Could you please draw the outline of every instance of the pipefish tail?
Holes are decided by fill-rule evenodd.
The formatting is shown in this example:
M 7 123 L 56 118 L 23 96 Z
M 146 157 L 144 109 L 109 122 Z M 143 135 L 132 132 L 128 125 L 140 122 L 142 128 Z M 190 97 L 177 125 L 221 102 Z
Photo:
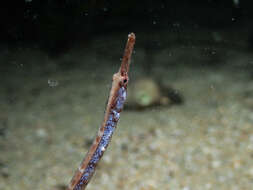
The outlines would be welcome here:
M 117 123 L 120 117 L 120 112 L 122 111 L 124 103 L 126 99 L 127 93 L 127 87 L 129 79 L 128 75 L 131 57 L 133 49 L 135 42 L 135 33 L 129 34 L 121 64 L 119 71 L 113 75 L 112 85 L 108 101 L 105 112 L 104 119 L 100 128 L 88 152 L 81 163 L 79 167 L 76 171 L 67 189 L 68 190 L 84 190 L 91 179 L 95 171 L 97 165 L 99 161 L 102 157 L 110 141 L 114 131 L 116 129 Z

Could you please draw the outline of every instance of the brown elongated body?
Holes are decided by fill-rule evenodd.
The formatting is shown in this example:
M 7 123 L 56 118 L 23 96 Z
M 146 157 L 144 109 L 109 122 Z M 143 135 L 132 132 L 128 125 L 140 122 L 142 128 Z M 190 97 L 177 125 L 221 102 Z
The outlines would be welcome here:
M 132 33 L 128 35 L 128 39 L 122 61 L 121 66 L 118 72 L 113 75 L 113 79 L 109 97 L 105 113 L 104 119 L 95 139 L 88 152 L 78 168 L 75 173 L 71 181 L 67 190 L 84 190 L 86 187 L 95 171 L 97 165 L 108 145 L 115 129 L 120 116 L 120 112 L 122 111 L 124 103 L 126 99 L 126 94 L 128 82 L 129 78 L 128 77 L 129 66 L 132 53 L 135 42 L 135 35 Z

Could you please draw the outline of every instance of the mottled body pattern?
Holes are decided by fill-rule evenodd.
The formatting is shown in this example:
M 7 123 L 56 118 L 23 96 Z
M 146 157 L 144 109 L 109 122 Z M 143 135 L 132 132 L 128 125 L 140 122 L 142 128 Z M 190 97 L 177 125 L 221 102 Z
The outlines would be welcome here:
M 72 179 L 67 190 L 84 190 L 94 173 L 97 165 L 108 145 L 115 129 L 118 121 L 120 117 L 120 112 L 122 111 L 124 103 L 126 99 L 128 79 L 128 73 L 131 56 L 133 48 L 135 41 L 135 36 L 132 32 L 131 34 L 129 34 L 127 43 L 119 72 L 113 75 L 113 81 L 107 105 L 105 112 L 105 116 L 102 124 L 95 139 L 88 152 Z
M 75 187 L 74 190 L 80 190 L 82 189 L 82 185 L 89 183 L 88 182 L 95 170 L 95 167 L 98 162 L 102 156 L 105 150 L 109 143 L 115 129 L 120 116 L 120 113 L 123 107 L 123 105 L 126 99 L 126 89 L 122 86 L 119 90 L 118 96 L 116 100 L 116 104 L 115 109 L 112 109 L 110 113 L 107 121 L 104 127 L 104 131 L 101 139 L 94 154 L 93 155 L 81 178 L 79 182 Z

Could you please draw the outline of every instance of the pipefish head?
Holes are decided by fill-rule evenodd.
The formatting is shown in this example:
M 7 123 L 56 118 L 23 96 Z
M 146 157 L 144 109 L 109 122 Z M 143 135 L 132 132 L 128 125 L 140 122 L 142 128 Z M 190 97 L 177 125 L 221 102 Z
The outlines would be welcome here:
M 127 88 L 128 82 L 129 80 L 128 75 L 123 75 L 123 77 L 119 71 L 118 73 L 114 74 L 113 77 L 114 84 L 116 83 L 119 88 L 122 87 L 123 87 Z

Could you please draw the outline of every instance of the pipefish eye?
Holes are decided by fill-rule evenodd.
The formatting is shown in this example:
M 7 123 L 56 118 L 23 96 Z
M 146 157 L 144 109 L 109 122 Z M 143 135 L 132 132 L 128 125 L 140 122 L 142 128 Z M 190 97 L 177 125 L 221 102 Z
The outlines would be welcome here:
M 128 82 L 128 78 L 126 77 L 122 77 L 120 83 L 120 85 L 125 86 L 126 86 Z
M 126 85 L 128 81 L 128 77 L 126 76 L 122 76 L 120 80 L 121 85 Z

